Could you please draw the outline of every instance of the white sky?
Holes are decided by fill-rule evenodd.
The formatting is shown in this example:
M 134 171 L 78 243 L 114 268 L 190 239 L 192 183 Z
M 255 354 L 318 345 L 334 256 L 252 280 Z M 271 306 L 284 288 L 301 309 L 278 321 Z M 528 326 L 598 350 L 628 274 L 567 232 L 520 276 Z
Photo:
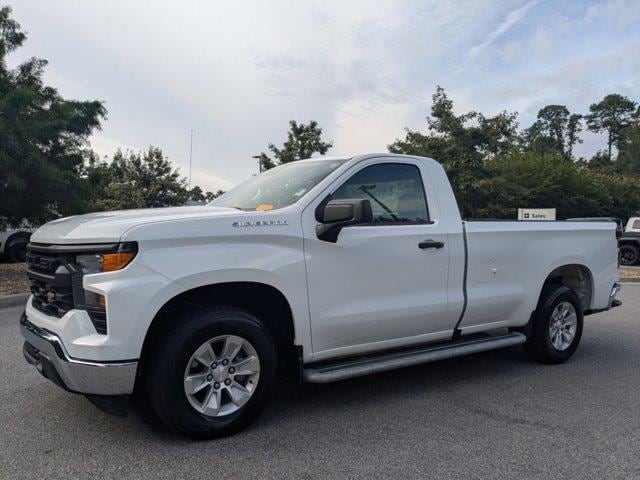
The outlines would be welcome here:
M 193 183 L 208 189 L 228 188 L 255 173 L 258 167 L 251 156 L 266 150 L 267 142 L 282 143 L 290 119 L 301 121 L 317 120 L 334 144 L 331 155 L 380 151 L 403 134 L 404 127 L 423 130 L 431 96 L 437 84 L 444 86 L 459 112 L 478 110 L 486 114 L 516 110 L 522 126 L 528 126 L 541 106 L 559 102 L 580 113 L 608 93 L 617 92 L 640 101 L 640 0 L 580 1 L 560 2 L 552 0 L 384 1 L 248 1 L 242 2 L 194 1 L 12 1 L 14 16 L 29 35 L 24 47 L 9 57 L 12 66 L 34 55 L 48 60 L 47 81 L 69 99 L 104 100 L 109 113 L 103 129 L 92 138 L 92 147 L 102 155 L 110 155 L 118 148 L 144 149 L 151 144 L 158 146 L 187 175 L 190 129 L 194 128 Z M 604 147 L 604 140 L 590 133 L 576 151 L 585 157 Z

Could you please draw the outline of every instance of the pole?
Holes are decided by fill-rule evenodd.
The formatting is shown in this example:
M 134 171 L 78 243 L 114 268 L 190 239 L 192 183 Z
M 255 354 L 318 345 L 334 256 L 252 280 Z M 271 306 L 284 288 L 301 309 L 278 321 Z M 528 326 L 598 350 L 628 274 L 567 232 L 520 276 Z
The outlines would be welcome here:
M 256 155 L 251 157 L 254 159 L 258 159 L 259 173 L 262 173 L 262 165 L 261 161 L 262 155 Z
M 193 140 L 193 129 L 191 129 L 190 132 L 190 143 L 189 164 L 189 172 L 188 189 L 190 190 L 191 183 L 192 165 L 192 160 Z

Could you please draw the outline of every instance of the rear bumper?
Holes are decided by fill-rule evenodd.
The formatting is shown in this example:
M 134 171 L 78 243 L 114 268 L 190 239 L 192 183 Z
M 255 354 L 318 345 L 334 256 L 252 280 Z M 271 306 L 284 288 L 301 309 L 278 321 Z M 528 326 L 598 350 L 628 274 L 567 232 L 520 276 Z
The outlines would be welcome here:
M 586 310 L 583 315 L 588 315 L 603 312 L 622 305 L 622 301 L 615 299 L 616 295 L 620 292 L 621 288 L 620 284 L 616 282 L 612 287 L 607 307 L 606 308 Z
M 25 340 L 23 351 L 26 361 L 35 366 L 40 373 L 62 388 L 72 392 L 93 395 L 126 395 L 133 392 L 138 363 L 136 360 L 128 361 L 100 362 L 77 359 L 70 356 L 60 338 L 56 335 L 31 323 L 23 312 L 20 321 L 20 327 L 21 333 Z

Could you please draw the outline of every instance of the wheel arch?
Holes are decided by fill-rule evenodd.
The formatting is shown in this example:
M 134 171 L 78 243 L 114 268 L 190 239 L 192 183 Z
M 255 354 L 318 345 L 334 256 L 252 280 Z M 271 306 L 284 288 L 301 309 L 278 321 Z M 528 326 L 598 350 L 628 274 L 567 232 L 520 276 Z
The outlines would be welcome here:
M 640 237 L 636 238 L 623 237 L 619 239 L 618 243 L 619 247 L 621 245 L 634 245 L 632 246 L 640 247 Z
M 143 362 L 153 343 L 171 328 L 171 322 L 174 317 L 188 309 L 196 309 L 214 305 L 227 305 L 245 309 L 260 319 L 273 337 L 282 360 L 297 359 L 297 355 L 295 343 L 296 333 L 293 312 L 290 303 L 284 294 L 278 288 L 265 283 L 249 281 L 230 281 L 199 286 L 182 292 L 168 300 L 156 313 L 147 330 L 142 347 L 140 358 Z
M 19 232 L 12 233 L 7 239 L 2 247 L 2 253 L 5 254 L 8 252 L 8 248 L 14 244 L 16 240 L 24 238 L 28 242 L 32 234 L 31 232 L 21 231 L 17 231 Z
M 594 279 L 591 271 L 586 265 L 578 263 L 571 263 L 555 267 L 546 277 L 540 290 L 540 294 L 539 298 L 541 298 L 544 290 L 548 285 L 554 284 L 563 285 L 575 292 L 580 300 L 584 311 L 591 308 L 594 296 Z

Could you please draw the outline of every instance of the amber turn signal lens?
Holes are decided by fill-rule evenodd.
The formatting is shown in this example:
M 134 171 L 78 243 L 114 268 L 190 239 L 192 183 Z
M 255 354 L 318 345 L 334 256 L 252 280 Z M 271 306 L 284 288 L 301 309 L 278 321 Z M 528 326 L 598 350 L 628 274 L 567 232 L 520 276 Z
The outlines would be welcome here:
M 102 255 L 102 272 L 107 272 L 119 270 L 123 268 L 134 258 L 136 252 L 119 252 L 117 253 L 107 253 Z

